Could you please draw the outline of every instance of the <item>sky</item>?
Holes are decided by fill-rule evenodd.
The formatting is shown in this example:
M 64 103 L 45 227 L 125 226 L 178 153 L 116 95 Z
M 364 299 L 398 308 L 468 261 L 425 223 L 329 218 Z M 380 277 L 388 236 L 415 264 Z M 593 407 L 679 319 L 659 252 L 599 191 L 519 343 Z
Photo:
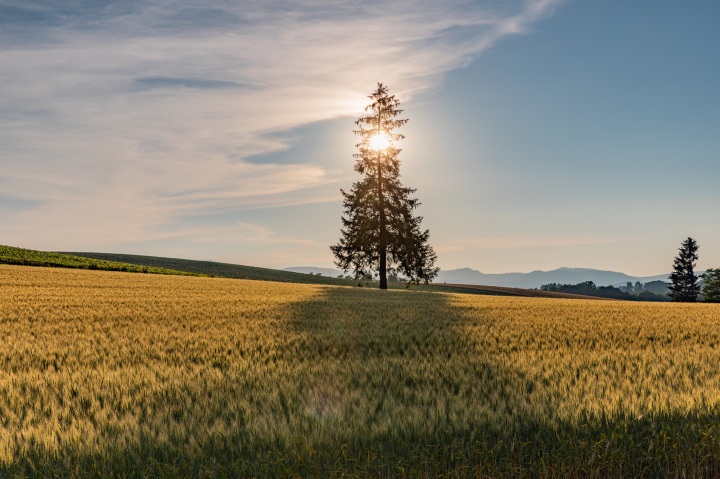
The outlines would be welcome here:
M 379 81 L 400 98 L 408 123 L 402 130 L 402 180 L 422 202 L 419 210 L 442 269 L 467 267 L 490 273 L 582 267 L 620 271 L 638 276 L 668 273 L 681 242 L 690 235 L 700 243 L 699 269 L 720 266 L 720 33 L 720 3 L 704 0 L 676 2 L 601 0 L 454 1 L 406 0 L 378 2 L 299 0 L 236 1 L 109 0 L 0 0 L 0 244 L 45 250 L 114 252 L 211 260 L 275 268 L 294 266 L 333 267 L 330 248 L 340 238 L 341 190 L 360 178 L 353 170 L 354 124 Z

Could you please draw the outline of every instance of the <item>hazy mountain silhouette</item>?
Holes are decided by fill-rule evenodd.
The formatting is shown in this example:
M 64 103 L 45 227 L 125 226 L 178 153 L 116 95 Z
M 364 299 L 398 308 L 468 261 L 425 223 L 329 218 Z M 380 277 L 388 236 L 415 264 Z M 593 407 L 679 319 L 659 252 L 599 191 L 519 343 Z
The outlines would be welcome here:
M 462 268 L 448 271 L 441 270 L 434 282 L 442 282 L 464 284 L 474 284 L 492 286 L 501 286 L 516 287 L 517 283 L 527 273 L 513 273 L 491 274 L 485 274 L 470 268 Z
M 584 268 L 569 268 L 563 267 L 550 271 L 534 271 L 527 273 L 486 274 L 467 268 L 453 270 L 441 271 L 435 282 L 459 283 L 468 284 L 479 284 L 491 286 L 507 286 L 523 288 L 536 288 L 548 283 L 575 284 L 587 281 L 591 281 L 599 286 L 616 285 L 614 286 L 624 285 L 628 282 L 640 281 L 642 283 L 658 280 L 667 281 L 668 274 L 645 277 L 630 276 L 621 272 L 608 271 Z
M 305 266 L 298 266 L 296 267 L 292 267 L 284 268 L 283 271 L 287 271 L 292 272 L 308 274 L 315 274 L 319 273 L 323 276 L 332 277 L 336 277 L 342 273 L 342 271 L 336 269 L 328 268 Z
M 638 280 L 642 283 L 659 280 L 668 281 L 668 274 L 644 277 L 631 276 L 621 272 L 608 271 L 585 268 L 571 268 L 563 267 L 549 271 L 534 271 L 527 273 L 518 273 L 486 274 L 470 268 L 463 268 L 451 270 L 441 270 L 434 282 L 439 283 L 468 284 L 492 286 L 500 286 L 524 288 L 538 288 L 542 285 L 551 283 L 570 284 L 575 284 L 586 281 L 592 281 L 599 286 L 623 286 L 628 282 L 634 283 Z M 335 269 L 315 267 L 290 267 L 283 270 L 302 273 L 320 273 L 324 276 L 336 277 L 343 272 Z

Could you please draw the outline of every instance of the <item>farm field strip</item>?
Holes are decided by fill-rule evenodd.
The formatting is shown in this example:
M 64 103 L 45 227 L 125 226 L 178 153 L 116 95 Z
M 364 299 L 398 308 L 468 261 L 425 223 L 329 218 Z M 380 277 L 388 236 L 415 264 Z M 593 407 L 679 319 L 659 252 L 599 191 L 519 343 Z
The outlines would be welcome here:
M 720 305 L 643 303 L 391 291 L 212 278 L 149 275 L 0 265 L 0 476 L 123 477 L 220 477 L 359 476 L 548 477 L 665 476 L 710 477 L 720 475 Z

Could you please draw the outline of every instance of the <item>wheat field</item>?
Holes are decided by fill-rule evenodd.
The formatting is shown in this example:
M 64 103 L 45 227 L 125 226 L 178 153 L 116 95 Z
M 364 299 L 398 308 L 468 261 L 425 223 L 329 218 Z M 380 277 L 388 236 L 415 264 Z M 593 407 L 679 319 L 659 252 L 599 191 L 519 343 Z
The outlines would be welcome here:
M 0 265 L 0 477 L 715 477 L 720 476 L 720 305 L 640 303 L 605 301 L 499 297 L 291 284 L 212 278 L 165 276 Z

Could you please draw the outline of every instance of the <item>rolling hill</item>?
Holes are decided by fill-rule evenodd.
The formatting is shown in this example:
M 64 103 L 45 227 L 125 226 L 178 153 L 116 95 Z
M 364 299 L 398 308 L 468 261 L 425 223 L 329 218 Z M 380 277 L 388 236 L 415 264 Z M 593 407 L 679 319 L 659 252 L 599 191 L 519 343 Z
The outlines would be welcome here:
M 47 252 L 0 245 L 0 264 L 54 267 L 144 273 L 223 277 L 227 278 L 323 285 L 377 287 L 377 282 L 347 280 L 323 275 L 327 269 L 307 267 L 308 273 L 215 262 L 163 257 L 109 253 L 83 252 Z M 436 283 L 429 285 L 412 285 L 411 289 L 424 291 L 447 292 L 500 296 L 545 297 L 585 299 L 592 298 L 579 295 L 540 291 L 506 286 L 484 285 L 477 285 L 470 283 Z M 390 282 L 388 286 L 392 289 L 405 289 L 409 286 L 402 282 L 396 283 Z
M 125 262 L 116 259 L 102 258 L 92 258 L 70 254 L 40 251 L 8 246 L 0 245 L 0 264 L 28 266 L 53 267 L 96 270 L 178 275 L 204 275 L 200 272 L 181 271 L 158 265 L 147 265 Z
M 316 274 L 329 269 L 307 267 L 305 272 L 298 272 L 224 263 L 173 258 L 108 253 L 76 252 L 68 254 L 101 260 L 118 261 L 139 265 L 166 268 L 198 274 L 231 278 L 311 284 L 319 284 L 343 286 L 354 286 L 359 284 L 355 281 Z M 429 285 L 413 285 L 411 289 L 424 291 L 451 292 L 499 296 L 545 297 L 566 298 L 596 298 L 569 294 L 537 291 L 532 289 L 508 288 L 501 288 L 490 286 L 481 287 L 465 284 L 442 284 L 437 283 Z M 406 289 L 406 284 L 389 282 L 388 287 L 392 289 Z M 364 286 L 377 287 L 377 283 L 369 282 L 363 282 Z
M 88 252 L 73 252 L 68 254 L 101 260 L 115 261 L 139 265 L 167 268 L 194 273 L 230 278 L 313 284 L 342 285 L 353 285 L 352 281 L 324 276 L 306 274 L 266 268 L 209 261 L 204 261 L 175 258 L 124 254 Z

